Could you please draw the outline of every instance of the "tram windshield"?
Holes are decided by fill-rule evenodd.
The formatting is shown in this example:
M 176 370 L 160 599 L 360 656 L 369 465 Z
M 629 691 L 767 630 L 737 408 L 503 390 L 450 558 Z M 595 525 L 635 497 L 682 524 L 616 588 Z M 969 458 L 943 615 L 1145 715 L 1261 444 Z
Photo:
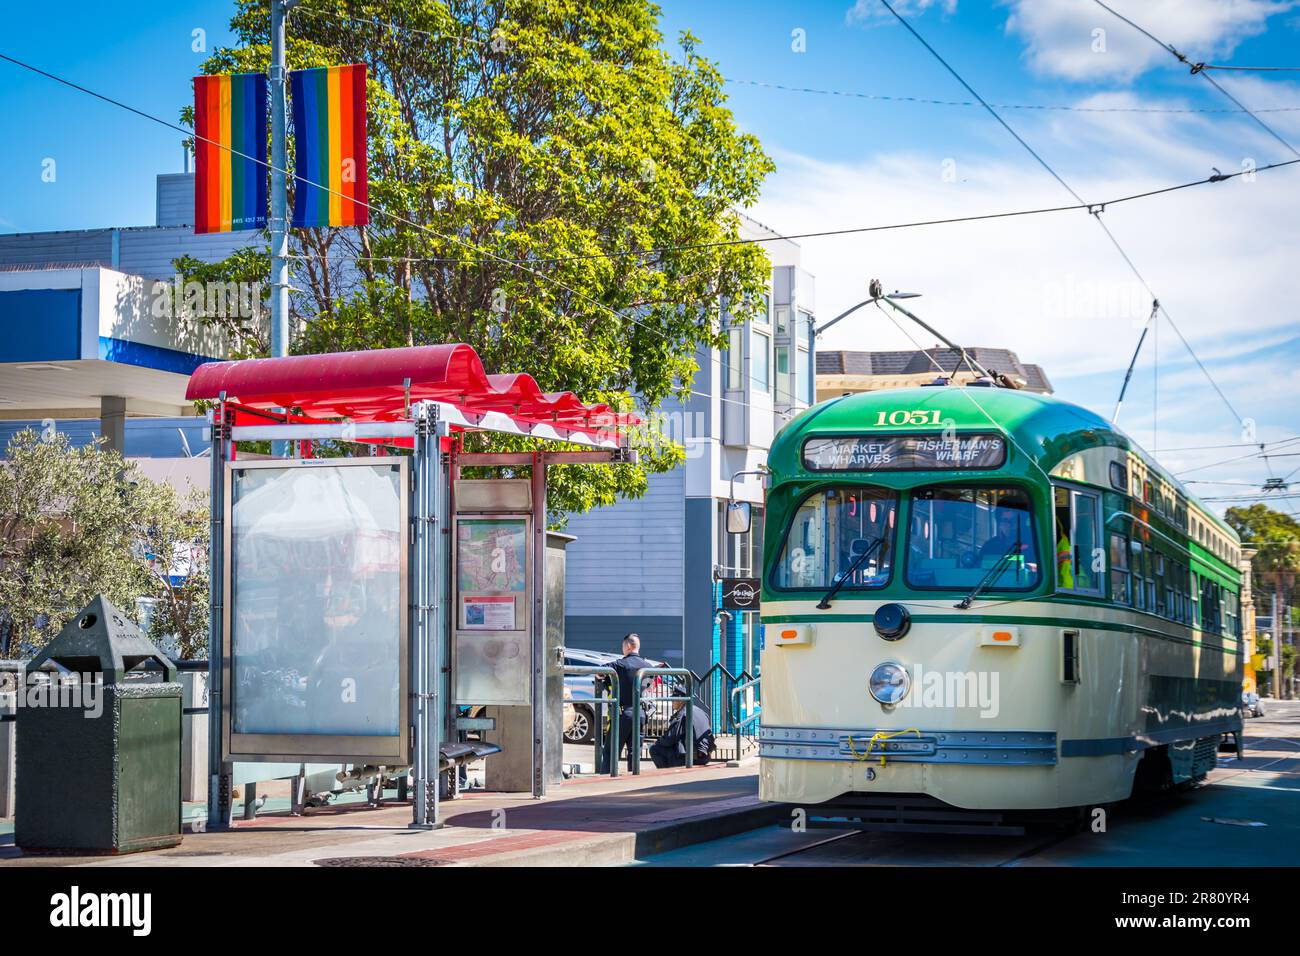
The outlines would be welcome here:
M 1038 584 L 1041 574 L 1029 497 L 1020 489 L 942 486 L 913 491 L 906 563 L 906 581 L 911 587 L 964 590 L 975 588 L 989 575 L 988 588 L 1008 590 L 1029 589 Z
M 842 585 L 843 590 L 881 587 L 889 582 L 898 494 L 889 490 L 862 486 L 841 486 L 813 493 L 803 501 L 796 513 L 785 540 L 774 574 L 774 587 L 785 589 L 827 589 L 877 540 L 881 542 Z

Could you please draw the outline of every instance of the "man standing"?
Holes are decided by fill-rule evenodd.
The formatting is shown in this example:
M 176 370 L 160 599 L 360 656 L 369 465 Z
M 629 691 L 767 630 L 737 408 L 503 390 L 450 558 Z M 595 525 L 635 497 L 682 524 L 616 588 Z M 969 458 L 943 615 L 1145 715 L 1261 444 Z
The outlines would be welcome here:
M 636 714 L 634 691 L 636 683 L 636 674 L 639 669 L 656 666 L 639 655 L 640 641 L 638 634 L 630 633 L 623 638 L 622 647 L 624 656 L 614 661 L 611 665 L 618 674 L 621 712 L 619 716 L 619 752 L 614 755 L 613 760 L 620 760 L 625 749 L 631 755 L 634 716 L 639 726 L 644 723 L 642 714 Z

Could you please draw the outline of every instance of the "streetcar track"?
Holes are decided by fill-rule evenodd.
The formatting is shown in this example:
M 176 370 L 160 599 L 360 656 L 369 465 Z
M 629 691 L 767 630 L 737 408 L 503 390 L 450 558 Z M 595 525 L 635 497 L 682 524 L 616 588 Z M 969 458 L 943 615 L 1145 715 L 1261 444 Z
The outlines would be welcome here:
M 855 836 L 863 835 L 866 831 L 859 830 L 850 830 L 833 836 L 759 860 L 752 865 L 756 867 L 768 865 L 773 861 L 794 856 Z

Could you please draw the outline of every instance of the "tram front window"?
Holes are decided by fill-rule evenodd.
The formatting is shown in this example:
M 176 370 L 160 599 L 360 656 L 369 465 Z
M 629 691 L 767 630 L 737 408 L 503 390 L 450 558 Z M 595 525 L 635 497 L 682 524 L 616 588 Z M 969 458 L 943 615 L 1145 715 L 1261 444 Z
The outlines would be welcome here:
M 828 589 L 877 539 L 881 542 L 842 585 L 842 590 L 882 587 L 889 581 L 897 501 L 896 493 L 883 489 L 859 486 L 846 486 L 815 492 L 803 501 L 796 513 L 788 531 L 774 574 L 774 586 L 781 589 Z
M 1040 580 L 1041 573 L 1029 498 L 1023 490 L 1008 488 L 934 487 L 913 491 L 906 563 L 907 584 L 919 588 L 968 590 L 980 584 L 987 575 L 993 575 L 986 586 L 994 589 L 1017 590 L 1033 588 Z

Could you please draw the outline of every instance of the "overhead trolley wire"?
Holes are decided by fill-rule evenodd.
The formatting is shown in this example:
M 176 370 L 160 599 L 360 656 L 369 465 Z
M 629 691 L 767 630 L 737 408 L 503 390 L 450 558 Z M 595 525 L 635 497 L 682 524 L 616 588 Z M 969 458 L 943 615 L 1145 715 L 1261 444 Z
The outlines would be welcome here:
M 1072 187 L 1009 125 L 913 27 L 910 23 L 895 10 L 887 0 L 879 1 L 907 31 L 969 92 L 978 100 L 995 120 L 1068 192 L 1080 203 L 1086 203 Z M 1105 204 L 1091 204 L 1089 210 L 1138 280 L 1158 304 L 1159 299 L 1113 234 L 1102 220 L 1100 215 L 1105 209 Z M 1239 424 L 1243 421 L 1173 321 L 1164 305 L 1160 303 L 1159 308 L 1199 367 Z
M 1154 43 L 1167 51 L 1180 62 L 1188 66 L 1192 74 L 1200 74 L 1218 91 L 1252 119 L 1266 132 L 1294 155 L 1300 158 L 1300 152 L 1215 80 L 1206 70 L 1211 69 L 1232 69 L 1232 67 L 1221 67 L 1193 62 L 1170 43 L 1164 41 L 1129 18 L 1119 13 L 1101 0 L 1094 0 L 1095 3 L 1148 38 Z M 1281 70 L 1291 70 L 1296 68 L 1275 67 L 1270 69 Z M 1261 69 L 1241 67 L 1237 69 Z

